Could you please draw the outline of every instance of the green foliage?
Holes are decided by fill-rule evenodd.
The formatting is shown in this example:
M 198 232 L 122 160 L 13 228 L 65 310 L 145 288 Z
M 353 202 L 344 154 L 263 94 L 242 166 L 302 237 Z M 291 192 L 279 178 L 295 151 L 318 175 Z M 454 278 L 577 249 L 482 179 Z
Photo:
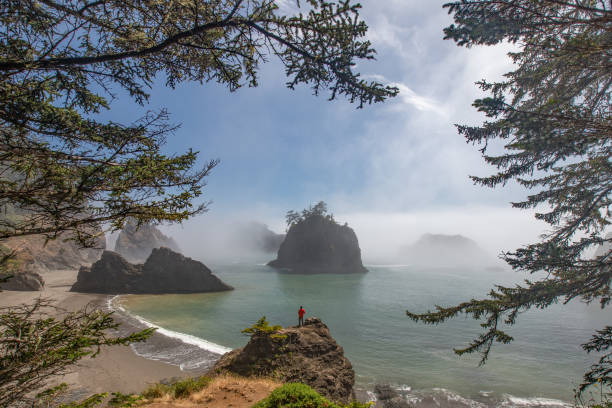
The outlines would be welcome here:
M 322 217 L 335 222 L 333 214 L 328 214 L 327 204 L 323 200 L 313 206 L 311 205 L 300 213 L 292 210 L 288 211 L 285 217 L 286 219 L 287 227 L 289 228 L 293 225 L 295 225 L 315 217 Z
M 0 218 L 0 238 L 42 233 L 54 239 L 60 231 L 74 231 L 74 239 L 85 245 L 94 245 L 96 237 L 89 226 L 110 223 L 113 229 L 121 228 L 129 216 L 141 223 L 150 222 L 179 222 L 206 210 L 206 203 L 194 204 L 202 192 L 205 179 L 218 162 L 213 160 L 196 170 L 197 153 L 190 150 L 180 155 L 165 155 L 161 147 L 177 128 L 169 119 L 167 111 L 149 112 L 131 124 L 97 121 L 97 113 L 110 109 L 115 90 L 124 90 L 137 104 L 145 105 L 156 77 L 163 77 L 170 88 L 189 81 L 203 82 L 216 81 L 233 91 L 245 85 L 258 86 L 258 67 L 272 56 L 278 57 L 285 68 L 288 88 L 309 84 L 316 95 L 328 89 L 330 100 L 342 95 L 359 105 L 381 102 L 397 94 L 397 88 L 363 80 L 353 69 L 357 61 L 373 60 L 375 51 L 365 37 L 368 27 L 359 17 L 360 5 L 349 1 L 308 0 L 302 7 L 303 13 L 283 16 L 274 0 L 164 0 L 149 2 L 130 0 L 115 2 L 73 0 L 5 1 L 0 8 L 0 151 L 0 210 L 14 209 L 21 216 Z
M 108 406 L 116 408 L 131 408 L 139 405 L 143 402 L 144 398 L 142 396 L 133 394 L 126 395 L 119 392 L 113 392 L 111 398 L 108 402 Z
M 180 379 L 169 384 L 158 383 L 151 386 L 140 395 L 144 398 L 151 399 L 160 398 L 166 395 L 169 395 L 177 399 L 190 397 L 190 395 L 203 389 L 210 384 L 213 378 L 205 376 Z
M 267 398 L 254 405 L 253 408 L 366 408 L 371 407 L 371 404 L 362 404 L 357 402 L 353 402 L 347 405 L 343 404 L 338 404 L 331 402 L 307 385 L 299 383 L 287 383 L 273 391 Z
M 475 299 L 450 307 L 436 306 L 436 310 L 423 314 L 406 312 L 411 319 L 434 325 L 462 314 L 482 321 L 484 332 L 465 347 L 454 350 L 458 354 L 480 352 L 484 364 L 494 343 L 509 343 L 514 339 L 502 329 L 515 323 L 520 313 L 531 308 L 543 309 L 560 301 L 566 303 L 574 299 L 590 302 L 597 301 L 604 309 L 611 301 L 612 258 L 610 250 L 593 258 L 588 256 L 588 250 L 611 241 L 603 235 L 611 222 L 609 209 L 612 189 L 612 143 L 610 54 L 612 50 L 612 10 L 608 1 L 503 0 L 464 0 L 444 4 L 456 22 L 444 30 L 446 38 L 464 46 L 496 44 L 505 41 L 516 43 L 518 50 L 509 54 L 517 68 L 505 75 L 505 80 L 497 83 L 479 82 L 480 88 L 490 95 L 475 101 L 474 106 L 488 118 L 481 126 L 457 125 L 458 131 L 469 143 L 480 144 L 485 161 L 498 169 L 497 173 L 487 177 L 472 177 L 475 183 L 489 187 L 496 187 L 513 181 L 534 192 L 523 201 L 511 204 L 518 209 L 537 209 L 536 218 L 550 223 L 550 230 L 540 241 L 504 254 L 503 259 L 516 270 L 541 275 L 535 279 L 513 287 L 496 286 L 485 299 Z M 610 364 L 612 340 L 607 326 L 598 336 L 597 346 L 583 345 L 586 351 L 604 351 L 605 355 L 585 376 L 580 392 L 590 385 L 612 386 Z M 502 154 L 490 155 L 491 146 L 497 151 L 502 142 L 505 148 Z
M 278 325 L 270 326 L 265 315 L 252 326 L 244 329 L 240 332 L 247 334 L 251 336 L 260 335 L 265 336 L 269 336 L 274 339 L 285 339 L 288 337 L 286 335 L 282 335 L 277 333 L 278 331 L 282 330 L 282 326 Z
M 83 246 L 95 246 L 101 224 L 117 231 L 131 218 L 137 223 L 180 222 L 206 210 L 207 203 L 199 202 L 206 178 L 218 163 L 215 159 L 196 169 L 197 153 L 190 150 L 174 156 L 163 153 L 164 140 L 173 135 L 178 126 L 171 123 L 167 111 L 148 112 L 131 124 L 97 121 L 101 112 L 110 109 L 116 90 L 129 94 L 136 104 L 145 105 L 156 77 L 163 77 L 171 89 L 184 81 L 218 82 L 233 91 L 245 85 L 257 86 L 258 67 L 272 55 L 279 58 L 286 70 L 288 88 L 309 84 L 315 95 L 328 90 L 330 99 L 343 96 L 360 107 L 396 96 L 397 88 L 363 80 L 353 69 L 358 61 L 374 60 L 375 51 L 365 37 L 368 27 L 359 17 L 360 5 L 349 1 L 307 0 L 299 14 L 282 16 L 274 0 L 95 1 L 73 0 L 9 1 L 0 3 L 0 205 L 0 241 L 11 237 L 41 234 L 53 240 L 63 232 Z M 47 378 L 63 373 L 83 356 L 95 356 L 102 345 L 125 344 L 147 338 L 150 330 L 119 338 L 108 337 L 106 330 L 115 327 L 109 314 L 81 311 L 62 319 L 32 317 L 44 304 L 39 303 L 0 312 L 0 406 L 7 406 L 41 387 Z M 9 262 L 3 254 L 0 269 Z
M 99 394 L 95 394 L 84 399 L 84 400 L 77 402 L 71 402 L 67 404 L 63 404 L 58 407 L 61 408 L 95 408 L 101 405 L 104 400 L 108 395 L 107 393 L 101 393 Z
M 125 345 L 146 340 L 154 331 L 149 329 L 126 336 L 117 337 L 109 336 L 108 331 L 119 327 L 112 318 L 112 314 L 89 308 L 73 313 L 66 313 L 61 317 L 53 317 L 60 312 L 50 301 L 39 299 L 34 304 L 0 309 L 0 406 L 7 407 L 14 403 L 28 401 L 31 392 L 40 388 L 52 377 L 66 374 L 72 366 L 84 357 L 96 357 L 102 346 L 113 345 Z M 64 390 L 60 387 L 39 393 L 37 398 L 44 401 Z

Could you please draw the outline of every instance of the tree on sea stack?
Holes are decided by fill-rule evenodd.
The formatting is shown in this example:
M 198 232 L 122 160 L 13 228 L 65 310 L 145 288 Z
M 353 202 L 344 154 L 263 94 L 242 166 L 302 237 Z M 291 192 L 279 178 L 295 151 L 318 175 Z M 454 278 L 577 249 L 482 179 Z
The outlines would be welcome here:
M 612 189 L 612 165 L 610 159 L 612 137 L 611 104 L 612 64 L 612 10 L 609 1 L 588 1 L 521 0 L 483 1 L 466 0 L 444 4 L 456 22 L 445 29 L 445 38 L 464 46 L 493 45 L 506 41 L 517 45 L 517 51 L 509 53 L 517 68 L 498 83 L 479 82 L 480 87 L 490 95 L 475 101 L 473 105 L 489 119 L 480 126 L 456 126 L 469 143 L 480 144 L 485 161 L 498 169 L 497 173 L 487 177 L 471 177 L 476 184 L 493 188 L 513 181 L 534 192 L 523 201 L 511 204 L 520 209 L 538 208 L 537 218 L 550 224 L 551 230 L 540 241 L 501 255 L 514 270 L 535 274 L 535 278 L 513 287 L 496 286 L 486 299 L 473 300 L 451 307 L 439 307 L 425 314 L 407 313 L 414 321 L 436 324 L 462 314 L 483 320 L 484 332 L 464 348 L 454 350 L 458 354 L 480 352 L 484 364 L 494 343 L 508 343 L 514 339 L 504 331 L 502 325 L 514 325 L 520 313 L 531 308 L 543 309 L 558 302 L 567 303 L 574 299 L 599 303 L 602 309 L 609 305 L 611 298 L 612 263 L 610 249 L 592 259 L 586 251 L 610 241 L 603 235 L 610 222 L 610 193 Z M 612 327 L 608 326 L 596 332 L 583 347 L 587 352 L 598 351 L 604 355 L 585 375 L 579 393 L 594 383 L 609 388 L 612 384 Z M 489 154 L 489 144 L 505 143 L 503 154 Z
M 2 2 L 0 9 L 0 208 L 5 215 L 0 220 L 0 241 L 11 237 L 41 234 L 52 240 L 65 231 L 82 246 L 95 246 L 98 232 L 94 226 L 104 225 L 113 230 L 119 230 L 128 218 L 139 223 L 180 222 L 206 210 L 206 203 L 198 202 L 207 177 L 218 162 L 214 159 L 196 169 L 197 153 L 190 150 L 183 154 L 167 155 L 162 149 L 165 140 L 176 132 L 177 126 L 171 123 L 167 111 L 149 112 L 131 124 L 97 120 L 99 112 L 110 109 L 116 91 L 124 91 L 139 105 L 146 105 L 151 87 L 160 76 L 171 89 L 183 82 L 218 82 L 233 92 L 244 85 L 257 86 L 259 65 L 275 55 L 285 68 L 288 88 L 308 84 L 316 95 L 325 92 L 332 99 L 344 97 L 362 107 L 396 95 L 398 90 L 375 81 L 364 81 L 353 69 L 358 61 L 373 60 L 375 52 L 365 37 L 367 26 L 359 17 L 360 5 L 349 0 L 295 2 L 295 14 L 284 16 L 274 0 L 162 0 L 156 1 L 12 0 Z M 7 383 L 6 376 L 0 375 L 0 386 L 21 387 L 28 382 Z M 44 330 L 43 321 L 36 320 L 29 326 L 34 330 Z M 0 333 L 9 333 L 3 324 Z M 34 353 L 22 358 L 35 358 Z

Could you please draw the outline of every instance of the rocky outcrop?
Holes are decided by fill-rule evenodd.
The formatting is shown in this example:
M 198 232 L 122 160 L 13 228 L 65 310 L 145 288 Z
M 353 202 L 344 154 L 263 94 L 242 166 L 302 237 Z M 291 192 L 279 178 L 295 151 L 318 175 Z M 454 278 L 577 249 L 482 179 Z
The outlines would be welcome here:
M 4 290 L 19 291 L 42 291 L 44 286 L 44 279 L 37 273 L 28 269 L 28 271 L 22 271 L 11 274 L 11 277 L 6 282 L 0 283 L 0 291 Z M 0 279 L 8 276 L 0 274 Z
M 269 334 L 255 333 L 245 347 L 234 350 L 222 356 L 213 368 L 214 372 L 229 372 L 244 376 L 272 376 L 286 382 L 300 382 L 310 386 L 323 395 L 334 401 L 347 402 L 351 397 L 355 378 L 355 374 L 349 361 L 344 355 L 342 347 L 338 345 L 331 335 L 326 325 L 317 318 L 307 318 L 302 327 L 288 327 L 277 332 L 273 336 Z
M 155 248 L 144 264 L 133 264 L 129 262 L 119 254 L 109 251 L 104 251 L 100 260 L 96 262 L 90 267 L 81 267 L 78 274 L 76 283 L 72 286 L 71 291 L 79 292 L 119 294 L 128 294 L 195 293 L 223 291 L 234 289 L 218 278 L 202 263 L 183 256 L 167 248 Z
M 163 234 L 159 229 L 154 226 L 149 224 L 145 224 L 137 226 L 134 222 L 130 221 L 125 224 L 124 229 L 120 232 L 115 245 L 115 251 L 124 257 L 130 262 L 138 263 L 143 262 L 148 258 L 154 248 L 166 247 L 176 252 L 181 252 L 174 239 Z
M 347 225 L 340 225 L 334 221 L 333 217 L 320 215 L 311 215 L 292 225 L 279 249 L 277 259 L 268 263 L 268 265 L 277 268 L 284 268 L 296 273 L 363 273 L 368 271 L 362 264 L 361 253 L 355 232 Z
M 25 291 L 39 291 L 43 290 L 44 284 L 44 280 L 39 274 L 34 271 L 35 266 L 35 262 L 30 253 L 26 252 L 14 252 L 5 246 L 0 245 L 0 256 L 12 254 L 12 257 L 7 260 L 2 272 L 0 272 L 0 290 Z

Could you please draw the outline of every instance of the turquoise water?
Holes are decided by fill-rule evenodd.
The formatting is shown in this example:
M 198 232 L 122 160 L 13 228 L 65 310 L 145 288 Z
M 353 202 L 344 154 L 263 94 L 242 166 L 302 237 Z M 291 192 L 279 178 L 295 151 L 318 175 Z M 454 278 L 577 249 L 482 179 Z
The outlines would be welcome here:
M 531 311 L 521 314 L 517 325 L 507 331 L 517 339 L 511 345 L 499 345 L 494 348 L 486 365 L 478 368 L 478 356 L 458 357 L 452 352 L 452 347 L 463 346 L 478 333 L 478 323 L 461 317 L 438 326 L 428 326 L 410 321 L 405 315 L 405 309 L 423 312 L 437 304 L 448 305 L 487 293 L 493 283 L 508 283 L 519 278 L 511 271 L 498 272 L 452 269 L 430 269 L 407 266 L 368 266 L 369 273 L 361 275 L 305 275 L 285 274 L 265 266 L 251 265 L 218 265 L 210 269 L 224 281 L 235 287 L 234 291 L 210 294 L 137 296 L 122 297 L 121 304 L 128 310 L 155 324 L 177 332 L 189 334 L 229 348 L 242 347 L 249 339 L 239 332 L 264 315 L 274 324 L 296 325 L 298 307 L 303 304 L 309 316 L 319 316 L 329 327 L 333 336 L 343 347 L 356 372 L 358 385 L 369 390 L 376 383 L 391 383 L 404 390 L 432 390 L 442 388 L 472 400 L 482 400 L 483 396 L 558 399 L 573 402 L 573 391 L 585 371 L 597 358 L 582 352 L 580 344 L 588 340 L 593 330 L 610 324 L 610 313 L 596 306 L 573 302 L 566 306 L 556 305 L 544 311 Z

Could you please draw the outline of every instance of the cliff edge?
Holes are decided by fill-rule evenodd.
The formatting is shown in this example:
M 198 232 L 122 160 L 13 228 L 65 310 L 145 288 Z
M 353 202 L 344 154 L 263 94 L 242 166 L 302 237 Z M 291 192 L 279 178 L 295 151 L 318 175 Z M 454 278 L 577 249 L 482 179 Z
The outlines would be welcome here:
M 307 318 L 302 327 L 290 327 L 279 330 L 275 334 L 255 332 L 246 346 L 232 351 L 223 355 L 213 368 L 214 372 L 220 373 L 225 372 L 233 373 L 243 376 L 267 376 L 279 379 L 284 382 L 298 382 L 306 384 L 330 399 L 339 402 L 346 402 L 351 399 L 355 376 L 351 363 L 344 355 L 342 346 L 338 345 L 331 335 L 327 326 L 318 318 Z

